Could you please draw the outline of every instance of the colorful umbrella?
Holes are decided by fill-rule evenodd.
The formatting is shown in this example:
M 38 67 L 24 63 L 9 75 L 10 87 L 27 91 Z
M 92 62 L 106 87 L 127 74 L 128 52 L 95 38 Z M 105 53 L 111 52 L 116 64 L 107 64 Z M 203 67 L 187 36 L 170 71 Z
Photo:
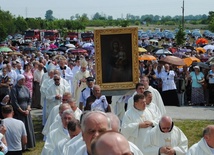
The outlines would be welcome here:
M 213 50 L 214 50 L 214 45 L 207 45 L 203 47 L 207 52 L 208 49 Z
M 200 62 L 200 60 L 198 58 L 194 57 L 186 57 L 188 58 L 184 58 L 183 60 L 186 65 L 189 66 L 194 62 Z
M 207 44 L 208 42 L 208 40 L 204 38 L 200 38 L 196 40 L 196 44 L 198 45 L 199 44 Z
M 147 52 L 147 50 L 145 48 L 139 47 L 138 48 L 138 52 Z
M 87 53 L 87 50 L 80 48 L 76 48 L 78 49 L 67 49 L 69 50 L 66 52 L 74 53 L 72 54 L 77 53 Z
M 156 55 L 172 55 L 172 54 L 169 50 L 165 49 L 160 49 L 156 51 L 155 54 Z
M 175 56 L 167 56 L 158 61 L 160 62 L 167 63 L 173 65 L 180 66 L 184 66 L 185 64 L 183 60 L 183 59 L 180 58 Z
M 141 55 L 138 57 L 139 61 L 144 61 L 145 60 L 149 61 L 156 60 L 156 57 L 152 56 L 153 55 L 144 54 L 142 55 Z
M 13 55 L 22 56 L 22 53 L 18 52 L 10 52 L 6 54 L 9 55 Z
M 69 48 L 75 48 L 75 45 L 71 44 L 66 44 L 65 46 Z
M 12 52 L 12 49 L 8 48 L 10 47 L 3 46 L 1 47 L 0 48 L 0 52 Z
M 205 53 L 207 51 L 203 48 L 201 47 L 198 47 L 197 49 L 196 47 L 196 51 L 199 53 Z

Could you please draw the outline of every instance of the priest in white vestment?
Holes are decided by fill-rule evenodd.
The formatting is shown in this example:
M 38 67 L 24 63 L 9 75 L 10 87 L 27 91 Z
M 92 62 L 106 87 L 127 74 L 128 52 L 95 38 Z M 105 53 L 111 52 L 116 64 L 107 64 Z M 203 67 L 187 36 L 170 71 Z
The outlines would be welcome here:
M 151 92 L 149 91 L 144 91 L 144 93 L 146 100 L 146 106 L 147 108 L 155 113 L 156 113 L 156 115 L 158 116 L 159 120 L 162 116 L 160 111 L 156 104 L 153 103 L 152 100 L 153 97 Z
M 48 87 L 54 83 L 54 81 L 53 80 L 49 80 L 53 78 L 54 74 L 54 70 L 50 70 L 48 73 L 48 76 L 44 78 L 44 75 L 46 75 L 46 73 L 44 74 L 42 80 L 43 78 L 42 82 L 43 81 L 40 88 L 41 96 L 41 104 L 43 108 L 42 111 L 42 115 L 43 113 L 42 118 L 42 124 L 45 125 L 47 119 L 46 114 L 46 108 L 47 110 L 46 103 L 46 92 Z
M 142 93 L 143 95 L 145 87 L 144 86 L 142 83 L 137 83 L 135 89 L 136 90 L 133 94 L 128 100 L 127 110 L 131 109 L 132 108 L 134 104 L 134 100 L 133 99 L 136 94 L 138 94 Z
M 159 92 L 157 91 L 159 90 L 157 90 L 151 86 L 149 86 L 149 81 L 148 77 L 144 76 L 140 79 L 140 83 L 142 83 L 144 85 L 145 89 L 144 91 L 148 90 L 149 91 L 152 93 L 153 99 L 152 97 L 152 102 L 157 105 L 161 113 L 161 117 L 162 116 L 166 114 L 166 110 L 161 96 Z
M 52 155 L 58 155 L 63 154 L 63 151 L 66 143 L 67 143 L 76 137 L 81 133 L 81 129 L 79 120 L 75 119 L 77 120 L 73 120 L 68 123 L 67 128 L 69 133 L 70 139 L 65 138 L 58 142 L 54 150 Z
M 67 103 L 63 103 L 65 104 L 61 104 L 58 106 L 57 104 L 58 108 L 58 113 L 55 115 L 50 115 L 50 117 L 48 117 L 47 123 L 45 125 L 42 131 L 42 134 L 45 136 L 47 136 L 49 132 L 59 127 L 60 126 L 62 126 L 62 122 L 61 119 L 63 112 L 64 111 L 68 109 L 72 110 L 69 104 Z M 51 122 L 52 120 L 48 118 L 52 118 L 51 117 L 54 119 L 53 122 Z M 52 110 L 53 112 L 54 107 Z
M 65 64 L 67 64 L 67 60 L 65 58 L 61 58 L 59 62 L 59 66 L 56 67 L 56 69 L 60 72 L 61 78 L 65 79 L 70 85 L 72 95 L 73 93 L 73 73 L 71 69 Z
M 214 155 L 214 125 L 209 125 L 204 129 L 203 134 L 203 138 L 201 138 L 201 140 L 197 143 L 190 147 L 187 153 L 187 155 Z
M 148 132 L 150 130 L 155 126 L 157 125 L 159 121 L 157 115 L 151 111 L 147 108 L 146 107 L 146 100 L 143 94 L 136 94 L 134 97 L 134 106 L 125 113 L 122 123 L 121 132 L 127 139 L 128 140 L 132 142 L 142 151 L 143 151 L 143 140 Z
M 90 72 L 87 69 L 87 65 L 88 65 L 86 60 L 84 59 L 82 59 L 80 63 L 81 67 L 80 71 L 75 74 L 74 77 L 73 81 L 74 91 L 74 98 L 76 99 L 76 103 L 79 104 L 80 95 L 82 90 L 87 87 L 86 80 L 87 82 L 86 78 L 90 76 Z
M 76 147 L 75 145 L 77 145 L 77 144 L 80 140 L 81 138 L 82 140 L 82 133 L 81 131 L 78 135 L 68 141 L 66 141 L 68 142 L 64 144 L 63 151 L 63 155 L 69 154 L 69 152 L 72 152 L 72 150 L 73 150 L 75 149 L 72 147 L 79 148 L 79 146 Z M 82 144 L 79 145 L 82 146 L 85 144 L 83 140 L 80 141 L 82 141 Z M 71 147 L 73 148 L 71 149 L 70 146 Z M 74 153 L 76 151 L 73 151 Z M 70 150 L 68 149 L 70 148 Z
M 174 125 L 171 118 L 167 116 L 163 116 L 160 121 L 159 125 L 155 126 L 153 129 L 151 129 L 149 133 L 147 133 L 146 137 L 144 140 L 143 147 L 144 147 L 143 151 L 144 155 L 159 155 L 157 154 L 164 155 L 169 155 L 167 154 L 174 155 L 186 155 L 188 147 L 188 142 L 187 138 L 184 134 L 178 127 L 174 126 Z
M 54 79 L 54 84 L 52 84 L 48 89 L 47 87 L 46 96 L 46 102 L 47 100 L 46 105 L 47 109 L 46 110 L 46 116 L 49 117 L 47 116 L 51 113 L 50 112 L 54 106 L 61 104 L 62 97 L 65 92 L 70 92 L 70 88 L 66 87 L 65 85 L 61 84 L 61 79 L 59 75 L 54 75 L 53 81 Z
M 56 146 L 57 143 L 61 140 L 65 138 L 70 138 L 69 135 L 67 128 L 68 122 L 73 120 L 75 119 L 73 113 L 73 111 L 69 109 L 67 110 L 65 110 L 62 115 L 62 123 L 63 125 L 58 127 L 57 129 L 51 131 L 48 135 L 43 148 L 41 155 L 52 155 L 53 151 Z

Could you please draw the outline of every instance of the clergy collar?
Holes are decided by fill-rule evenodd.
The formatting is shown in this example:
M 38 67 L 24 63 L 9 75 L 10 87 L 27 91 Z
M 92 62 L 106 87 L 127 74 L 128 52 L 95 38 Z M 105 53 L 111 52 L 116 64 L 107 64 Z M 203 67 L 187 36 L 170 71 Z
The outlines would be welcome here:
M 172 122 L 172 125 L 170 130 L 168 131 L 171 132 L 174 126 L 174 122 Z M 162 133 L 164 133 L 161 128 L 160 126 L 160 122 L 159 124 L 159 128 Z
M 66 66 L 62 67 L 60 66 L 61 71 L 62 70 L 65 70 L 66 68 Z

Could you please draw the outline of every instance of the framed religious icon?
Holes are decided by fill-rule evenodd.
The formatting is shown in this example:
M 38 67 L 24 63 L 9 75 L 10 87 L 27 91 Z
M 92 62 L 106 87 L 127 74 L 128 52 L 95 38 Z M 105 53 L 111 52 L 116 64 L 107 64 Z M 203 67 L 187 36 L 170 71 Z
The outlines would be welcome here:
M 95 53 L 96 73 L 96 83 L 101 86 L 101 90 L 125 90 L 123 89 L 129 90 L 135 88 L 136 83 L 139 81 L 139 74 L 138 51 L 138 27 L 128 27 L 126 28 L 115 28 L 95 29 L 94 32 Z

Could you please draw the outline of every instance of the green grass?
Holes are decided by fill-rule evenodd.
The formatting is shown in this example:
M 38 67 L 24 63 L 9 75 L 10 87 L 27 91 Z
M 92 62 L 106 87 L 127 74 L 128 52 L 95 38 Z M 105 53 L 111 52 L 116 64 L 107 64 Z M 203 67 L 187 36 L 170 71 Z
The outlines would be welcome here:
M 181 129 L 184 133 L 188 139 L 189 145 L 189 147 L 200 140 L 202 136 L 202 132 L 205 127 L 210 124 L 214 124 L 214 119 L 213 121 L 203 120 L 174 120 L 175 125 Z M 33 121 L 34 123 L 34 127 L 36 139 L 36 147 L 32 149 L 31 150 L 31 151 L 24 152 L 23 155 L 40 155 L 44 144 L 43 139 L 43 135 L 41 134 L 42 128 L 42 121 L 38 119 L 34 119 Z
M 207 125 L 214 124 L 214 121 L 202 120 L 175 120 L 174 122 L 176 126 L 180 128 L 184 133 L 188 139 L 188 141 L 189 147 L 193 145 L 193 144 L 197 142 L 201 139 L 203 130 Z

